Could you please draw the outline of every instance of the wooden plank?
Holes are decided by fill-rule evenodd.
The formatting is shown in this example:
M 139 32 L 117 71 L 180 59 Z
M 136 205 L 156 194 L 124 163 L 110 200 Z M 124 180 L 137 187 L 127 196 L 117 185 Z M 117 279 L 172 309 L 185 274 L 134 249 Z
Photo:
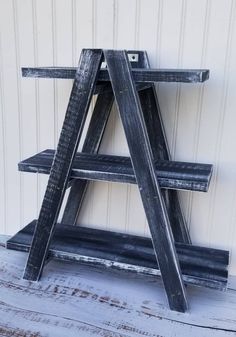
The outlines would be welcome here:
M 110 83 L 109 84 L 111 92 L 106 92 L 102 95 L 100 94 L 97 98 L 95 106 L 83 146 L 82 152 L 91 153 L 96 153 L 98 152 L 103 135 L 107 122 L 112 106 L 114 99 L 114 97 Z M 87 182 L 84 180 L 80 180 L 76 179 L 69 182 L 72 186 L 67 201 L 62 219 L 62 223 L 70 224 L 75 225 L 77 221 L 84 196 L 85 192 L 87 188 Z M 130 66 L 135 67 L 142 66 L 143 62 L 143 58 L 144 52 L 140 51 L 127 51 L 128 55 L 130 55 L 130 59 L 135 58 L 138 60 L 136 62 L 132 61 Z M 146 85 L 147 84 L 137 84 L 136 86 L 137 90 L 144 90 Z M 102 86 L 100 85 L 96 85 L 95 92 L 97 87 Z
M 128 157 L 109 155 L 82 153 L 76 153 L 72 168 L 70 175 L 71 179 L 83 179 L 107 181 L 129 183 L 136 184 L 136 179 L 130 158 Z M 154 161 L 155 169 L 159 183 L 162 188 L 175 189 L 190 190 L 206 192 L 209 186 L 212 173 L 212 165 L 208 164 L 202 164 L 161 160 Z M 46 150 L 19 163 L 18 166 L 19 170 L 25 172 L 49 174 L 50 172 L 55 152 L 54 150 Z
M 162 122 L 160 110 L 154 86 L 153 88 L 147 89 L 139 93 L 140 100 L 147 129 L 151 146 L 154 158 L 162 160 L 170 160 L 170 156 Z M 173 190 L 166 190 L 162 192 L 162 193 L 167 209 L 173 234 L 176 242 L 181 242 L 190 243 L 191 241 L 190 237 L 184 217 L 179 203 L 177 191 Z
M 112 92 L 100 94 L 97 99 L 88 129 L 84 144 L 83 145 L 82 151 L 88 153 L 97 153 L 100 145 L 101 141 L 114 100 L 114 96 Z M 65 208 L 64 213 L 62 219 L 62 223 L 70 224 L 75 225 L 77 220 L 82 203 L 83 199 L 87 186 L 87 181 L 75 179 L 72 183 L 72 185 Z
M 159 82 L 171 82 L 194 83 L 203 82 L 209 79 L 209 70 L 201 69 L 194 69 L 190 70 L 184 69 L 141 69 L 133 69 L 132 74 L 135 82 L 144 82 L 148 83 Z M 22 68 L 22 77 L 47 78 L 74 79 L 76 70 L 76 68 L 70 67 L 45 67 L 31 68 Z M 109 75 L 107 69 L 101 69 L 99 73 L 98 80 L 101 81 L 109 81 Z
M 170 160 L 170 156 L 166 138 L 163 124 L 158 100 L 155 88 L 152 83 L 152 87 L 143 91 L 139 93 L 140 102 L 141 104 L 146 126 L 153 155 L 155 160 Z M 190 243 L 191 240 L 187 226 L 179 203 L 177 191 L 173 190 L 163 190 L 162 193 L 165 203 L 170 221 L 171 226 L 175 241 L 180 242 Z M 150 68 L 148 57 L 146 51 L 144 54 L 145 62 L 148 68 Z
M 96 78 L 102 61 L 102 50 L 91 50 L 87 49 L 82 52 L 75 78 L 60 137 L 56 153 L 53 162 L 47 187 L 39 216 L 28 259 L 23 278 L 31 280 L 38 280 L 42 271 L 45 259 L 46 259 L 51 237 L 55 226 L 60 208 L 69 178 L 72 164 L 82 132 L 83 127 L 95 85 Z
M 120 334 L 131 337 L 144 336 L 154 337 L 161 336 L 169 337 L 178 336 L 191 336 L 218 337 L 235 336 L 236 321 L 235 317 L 236 295 L 235 289 L 224 292 L 206 288 L 187 286 L 191 305 L 190 314 L 182 314 L 167 310 L 161 282 L 154 276 L 126 272 L 99 266 L 88 266 L 84 264 L 68 263 L 55 260 L 51 260 L 48 271 L 43 276 L 40 282 L 29 282 L 21 278 L 27 253 L 7 250 L 0 247 L 0 295 L 1 299 L 0 308 L 0 328 L 4 327 L 3 334 L 7 331 L 9 336 L 40 336 L 56 337 L 89 336 L 116 337 Z
M 94 90 L 94 94 L 100 94 L 110 92 L 112 92 L 112 90 L 110 82 L 100 82 L 102 81 L 98 82 L 97 83 Z M 150 84 L 148 83 L 136 83 L 136 87 L 138 91 L 141 91 L 146 89 L 150 87 Z
M 51 243 L 48 256 L 64 260 L 82 262 L 94 265 L 99 264 L 109 266 L 113 268 L 126 270 L 141 273 L 160 276 L 151 239 L 143 237 L 89 228 L 57 224 Z M 176 249 L 180 263 L 184 281 L 189 284 L 224 290 L 227 284 L 227 269 L 229 261 L 229 252 L 227 251 L 189 245 L 188 244 L 176 243 Z M 28 252 L 36 224 L 36 219 L 7 241 L 6 248 Z
M 135 87 L 129 62 L 125 51 L 119 51 L 105 50 L 104 54 L 108 69 L 115 97 L 127 140 L 133 166 L 150 230 L 152 238 L 154 249 L 159 265 L 169 304 L 170 309 L 182 312 L 186 311 L 188 307 L 186 295 L 181 272 L 177 257 L 172 233 L 165 204 L 162 198 L 161 193 L 155 172 L 154 161 L 152 154 L 139 99 Z

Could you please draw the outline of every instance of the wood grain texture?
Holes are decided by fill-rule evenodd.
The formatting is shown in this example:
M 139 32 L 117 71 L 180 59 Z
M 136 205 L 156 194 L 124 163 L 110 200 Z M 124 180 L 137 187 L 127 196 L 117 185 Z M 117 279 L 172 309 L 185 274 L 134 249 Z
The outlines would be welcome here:
M 156 263 L 156 258 L 153 248 L 152 241 L 148 238 L 95 229 L 57 224 L 49 250 L 49 257 L 56 258 L 65 261 L 75 261 L 95 265 L 102 265 L 107 267 L 151 275 L 156 275 L 160 276 L 160 272 Z M 189 284 L 224 290 L 226 289 L 228 276 L 227 269 L 229 261 L 229 253 L 226 251 L 189 245 L 190 244 L 175 243 L 184 281 Z M 7 241 L 6 248 L 22 251 L 29 251 L 29 250 L 36 224 L 36 219 Z
M 231 286 L 227 292 L 221 292 L 214 290 L 188 286 L 188 293 L 190 300 L 190 314 L 177 313 L 166 309 L 166 303 L 161 282 L 154 276 L 146 276 L 113 270 L 108 270 L 101 266 L 93 267 L 80 264 L 79 269 L 77 264 L 57 261 L 53 260 L 47 267 L 40 283 L 27 281 L 21 278 L 27 254 L 22 252 L 10 251 L 3 248 L 4 239 L 0 238 L 1 242 L 0 246 L 0 295 L 1 299 L 0 308 L 0 321 L 1 335 L 8 336 L 72 337 L 77 336 L 89 337 L 93 336 L 112 337 L 129 337 L 140 336 L 157 337 L 161 336 L 170 337 L 176 336 L 213 337 L 235 337 L 236 329 L 235 311 L 236 301 L 235 280 L 230 280 Z
M 99 149 L 107 123 L 110 113 L 113 104 L 114 98 L 113 92 L 104 93 L 103 91 L 103 95 L 99 94 L 97 98 L 96 102 L 89 125 L 86 135 L 86 137 L 83 145 L 82 152 L 91 153 L 97 153 Z M 80 180 L 75 180 L 71 182 L 72 184 L 71 188 L 65 208 L 62 219 L 62 223 L 73 224 L 74 226 L 77 222 L 79 214 L 87 187 L 88 184 L 84 181 Z M 142 66 L 143 62 L 144 51 L 129 51 L 126 53 L 131 54 L 131 59 L 137 57 L 137 61 L 132 61 L 131 66 L 135 68 Z M 137 89 L 140 89 L 141 85 L 139 83 Z M 95 93 L 98 86 L 96 84 Z M 111 85 L 109 90 L 112 91 Z
M 185 290 L 175 248 L 167 212 L 164 202 L 162 198 L 158 182 L 155 173 L 154 162 L 142 112 L 140 103 L 132 75 L 132 71 L 126 53 L 123 51 L 104 50 L 104 54 L 115 97 L 125 133 L 130 153 L 132 163 L 149 226 L 151 234 L 154 249 L 159 265 L 169 304 L 170 309 L 182 312 L 186 311 L 188 307 Z
M 46 258 L 51 236 L 55 225 L 66 188 L 69 179 L 71 166 L 75 155 L 82 132 L 84 124 L 93 92 L 98 71 L 102 61 L 102 51 L 98 50 L 94 51 L 89 49 L 82 52 L 66 113 L 56 153 L 54 159 L 46 191 L 39 216 L 26 267 L 24 274 L 24 278 L 34 280 L 39 279 Z
M 146 125 L 149 138 L 150 144 L 152 148 L 152 152 L 155 160 L 170 160 L 170 155 L 167 141 L 163 125 L 161 112 L 154 84 L 152 84 L 152 88 L 147 89 L 139 93 L 139 96 Z M 180 206 L 179 197 L 177 191 L 166 191 L 165 189 L 162 193 L 170 220 L 173 236 L 174 234 L 175 241 L 180 242 L 190 243 L 191 241 L 187 224 Z M 148 68 L 150 67 L 147 52 L 144 55 L 146 63 Z
M 88 129 L 85 140 L 83 146 L 82 151 L 88 153 L 97 153 L 98 151 L 107 122 L 114 100 L 114 96 L 112 92 L 108 93 L 100 94 L 97 99 Z M 77 221 L 80 209 L 82 204 L 83 198 L 87 188 L 87 184 L 86 180 L 73 180 L 71 188 L 68 198 L 63 215 L 62 219 L 62 223 L 66 223 L 68 224 L 75 225 Z
M 119 182 L 136 184 L 135 175 L 132 166 L 130 158 L 128 157 L 97 154 L 90 154 L 81 152 L 83 153 L 76 153 L 72 168 L 70 175 L 71 178 Z M 162 188 L 198 191 L 206 192 L 209 186 L 212 173 L 212 165 L 208 164 L 190 163 L 161 160 L 155 160 L 155 169 L 159 183 Z M 19 170 L 23 172 L 50 174 L 50 172 L 55 152 L 54 150 L 46 150 L 34 156 L 24 160 L 18 164 Z
M 135 82 L 145 82 L 149 83 L 156 82 L 171 82 L 194 83 L 203 82 L 209 79 L 209 70 L 200 70 L 174 69 L 143 69 L 132 69 L 132 74 Z M 22 77 L 47 78 L 74 79 L 76 71 L 76 68 L 64 67 L 44 67 L 40 68 L 22 68 Z M 98 78 L 99 81 L 109 81 L 109 75 L 106 69 L 101 69 Z
M 231 250 L 230 272 L 236 275 L 236 228 L 235 203 L 236 177 L 235 173 L 236 157 L 232 155 L 236 145 L 236 135 L 235 131 L 236 117 L 235 111 L 236 101 L 235 89 L 236 85 L 235 68 L 236 50 L 235 11 L 232 0 L 218 1 L 186 1 L 186 11 L 182 11 L 182 1 L 163 1 L 149 0 L 147 5 L 145 0 L 116 0 L 113 7 L 110 2 L 102 1 L 101 10 L 94 10 L 92 0 L 67 0 L 59 0 L 51 2 L 46 0 L 25 1 L 15 0 L 15 17 L 18 24 L 14 26 L 14 13 L 12 2 L 0 1 L 1 43 L 1 104 L 2 118 L 1 127 L 0 154 L 0 205 L 1 233 L 13 234 L 32 219 L 38 217 L 38 211 L 46 185 L 47 176 L 27 175 L 17 172 L 17 162 L 47 148 L 53 148 L 57 140 L 57 132 L 55 128 L 61 120 L 61 114 L 67 101 L 65 93 L 70 81 L 37 80 L 20 78 L 17 89 L 17 71 L 21 75 L 16 66 L 31 67 L 52 65 L 76 67 L 82 47 L 101 47 L 118 49 L 141 48 L 147 50 L 152 68 L 210 68 L 212 78 L 203 85 L 182 85 L 178 105 L 178 113 L 176 116 L 176 84 L 160 84 L 157 89 L 168 143 L 171 146 L 174 129 L 176 137 L 175 153 L 171 152 L 172 160 L 213 163 L 217 168 L 217 178 L 212 181 L 215 186 L 213 194 L 192 193 L 191 202 L 186 192 L 179 192 L 183 212 L 189 226 L 193 242 Z M 99 204 L 86 202 L 80 220 L 85 225 L 94 224 L 98 226 L 102 224 L 111 229 L 115 226 L 126 224 L 122 229 L 149 235 L 141 202 L 135 184 L 129 187 L 130 192 L 126 197 L 126 188 L 117 184 L 112 187 L 112 198 L 108 197 L 106 184 L 97 183 L 89 192 L 92 200 L 100 196 Z M 118 119 L 115 120 L 107 137 L 113 144 L 113 154 L 128 155 L 126 144 Z M 21 143 L 19 143 L 19 126 L 18 119 L 21 115 Z M 17 95 L 20 91 L 22 100 L 21 113 Z M 104 141 L 103 152 L 107 154 L 110 148 Z M 115 212 L 117 202 L 121 212 Z M 75 5 L 74 11 L 70 9 L 72 1 Z M 210 221 L 206 220 L 211 208 Z M 180 26 L 184 27 L 180 39 Z M 107 17 L 111 18 L 107 29 Z M 179 50 L 180 41 L 182 45 L 180 55 Z M 137 212 L 132 213 L 133 206 Z M 34 91 L 38 86 L 38 94 Z M 34 3 L 35 11 L 31 10 Z

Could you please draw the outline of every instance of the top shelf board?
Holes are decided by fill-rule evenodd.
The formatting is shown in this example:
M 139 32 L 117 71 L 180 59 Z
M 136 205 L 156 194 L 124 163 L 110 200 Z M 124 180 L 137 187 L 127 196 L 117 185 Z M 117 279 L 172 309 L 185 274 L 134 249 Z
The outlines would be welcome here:
M 132 70 L 132 74 L 136 82 L 143 82 L 147 83 L 160 82 L 171 82 L 194 83 L 203 82 L 209 79 L 209 70 L 199 69 L 154 69 L 134 68 Z M 74 79 L 77 68 L 73 67 L 39 67 L 35 68 L 22 68 L 22 77 L 45 78 L 70 79 Z M 107 69 L 101 69 L 98 77 L 98 81 L 109 81 L 109 75 Z

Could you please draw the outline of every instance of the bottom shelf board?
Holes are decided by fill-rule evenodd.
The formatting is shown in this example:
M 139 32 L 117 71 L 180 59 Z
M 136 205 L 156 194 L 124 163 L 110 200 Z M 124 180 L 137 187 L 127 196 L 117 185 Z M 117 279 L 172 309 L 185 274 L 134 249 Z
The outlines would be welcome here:
M 57 224 L 55 232 L 50 245 L 49 256 L 56 259 L 82 262 L 88 264 L 102 265 L 106 267 L 110 267 L 139 273 L 155 275 L 160 275 L 152 243 L 150 238 L 143 237 L 78 226 L 72 226 Z M 176 248 L 183 276 L 185 282 L 191 284 L 224 290 L 227 285 L 229 254 L 227 251 L 184 244 L 180 243 L 176 243 Z M 6 242 L 6 248 L 21 251 L 29 251 L 37 220 L 34 220 Z

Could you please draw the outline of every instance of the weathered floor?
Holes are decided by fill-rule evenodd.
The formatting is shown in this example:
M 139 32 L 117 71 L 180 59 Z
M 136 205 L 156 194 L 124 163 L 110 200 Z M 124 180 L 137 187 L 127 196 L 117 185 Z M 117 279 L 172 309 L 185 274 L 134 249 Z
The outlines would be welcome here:
M 222 292 L 189 286 L 187 290 L 190 304 L 190 311 L 184 314 L 173 312 L 167 309 L 167 303 L 161 282 L 153 277 L 146 277 L 133 274 L 100 268 L 94 268 L 74 263 L 51 261 L 46 267 L 40 282 L 29 282 L 21 279 L 27 255 L 26 253 L 7 250 L 0 244 L 0 336 L 31 337 L 51 336 L 60 337 L 85 337 L 100 336 L 104 337 L 137 336 L 153 337 L 188 336 L 210 336 L 219 337 L 236 336 L 236 282 L 232 279 L 227 292 Z M 2 243 L 5 238 L 1 238 Z

